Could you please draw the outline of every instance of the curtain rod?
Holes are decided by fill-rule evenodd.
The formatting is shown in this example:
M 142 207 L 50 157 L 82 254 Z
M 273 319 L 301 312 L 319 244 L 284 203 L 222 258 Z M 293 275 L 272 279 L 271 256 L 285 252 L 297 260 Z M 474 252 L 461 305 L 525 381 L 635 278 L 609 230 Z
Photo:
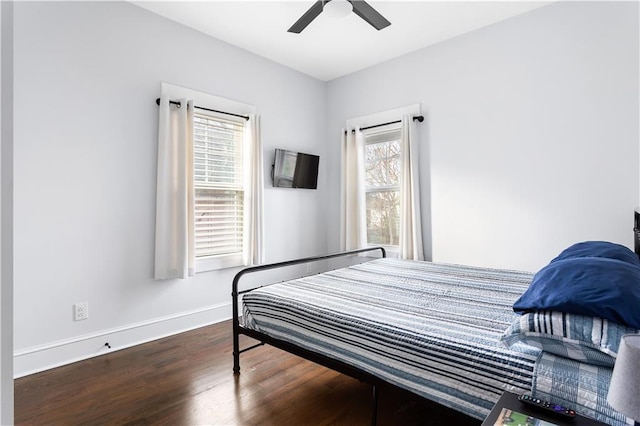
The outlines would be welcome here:
M 220 113 L 245 119 L 245 120 L 249 120 L 248 116 L 233 113 L 217 110 L 211 109 L 194 105 L 194 109 L 195 108 L 212 112 Z M 172 104 L 177 105 L 179 108 L 182 104 L 178 101 L 176 101 L 170 100 L 169 103 Z M 156 98 L 156 103 L 159 107 L 160 103 L 160 98 Z
M 395 121 L 394 121 L 378 124 L 360 128 L 359 130 L 361 131 L 370 129 L 384 126 L 386 125 L 399 123 L 403 120 L 397 120 Z M 414 116 L 413 119 L 414 121 L 423 122 L 425 118 L 421 115 L 419 116 Z M 355 133 L 356 129 L 352 129 L 352 133 Z M 345 131 L 345 135 L 347 133 L 346 129 Z

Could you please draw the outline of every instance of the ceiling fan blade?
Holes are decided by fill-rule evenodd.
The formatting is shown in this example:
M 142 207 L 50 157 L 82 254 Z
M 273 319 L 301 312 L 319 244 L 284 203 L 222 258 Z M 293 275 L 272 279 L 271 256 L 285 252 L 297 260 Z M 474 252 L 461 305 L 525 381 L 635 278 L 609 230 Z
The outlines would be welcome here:
M 323 2 L 322 0 L 318 0 L 291 26 L 288 30 L 288 32 L 299 33 L 307 27 L 323 10 L 323 3 L 327 3 L 332 0 L 326 0 Z
M 378 30 L 380 30 L 392 24 L 371 6 L 363 0 L 347 0 L 352 4 L 353 8 L 353 12 L 355 13 L 368 23 Z

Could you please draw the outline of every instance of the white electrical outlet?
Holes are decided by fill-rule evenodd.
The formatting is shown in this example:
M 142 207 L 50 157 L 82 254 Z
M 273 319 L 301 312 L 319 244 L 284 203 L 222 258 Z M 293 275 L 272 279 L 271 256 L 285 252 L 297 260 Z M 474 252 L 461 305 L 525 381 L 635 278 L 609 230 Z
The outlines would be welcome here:
M 79 302 L 81 303 L 76 303 L 74 306 L 74 320 L 77 321 L 88 319 L 89 315 L 88 308 L 88 302 Z

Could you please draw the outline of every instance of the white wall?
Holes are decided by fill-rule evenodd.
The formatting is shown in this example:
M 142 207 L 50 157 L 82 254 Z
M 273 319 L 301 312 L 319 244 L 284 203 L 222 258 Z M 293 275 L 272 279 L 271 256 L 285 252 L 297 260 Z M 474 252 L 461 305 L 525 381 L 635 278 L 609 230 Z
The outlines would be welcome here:
M 536 271 L 571 242 L 600 238 L 632 247 L 633 208 L 638 204 L 639 181 L 638 148 L 638 6 L 637 2 L 559 2 L 333 81 L 327 84 L 327 117 L 331 156 L 339 159 L 339 133 L 347 119 L 408 104 L 421 103 L 425 118 L 420 131 L 422 149 L 420 158 L 426 252 L 438 261 Z M 339 247 L 339 208 L 329 210 L 328 249 Z M 339 205 L 339 175 L 329 171 L 330 206 Z M 339 161 L 330 165 L 339 171 Z
M 13 225 L 13 192 L 12 188 L 13 174 L 13 55 L 13 2 L 1 2 L 0 7 L 0 129 L 1 140 L 0 149 L 0 235 L 1 239 L 0 250 L 0 404 L 0 424 L 6 425 L 13 424 L 14 402 L 13 375 Z
M 324 162 L 324 83 L 123 2 L 19 2 L 15 4 L 15 324 L 16 375 L 104 352 L 107 340 L 115 350 L 134 343 L 229 317 L 231 284 L 235 269 L 200 274 L 189 280 L 153 281 L 157 109 L 155 99 L 159 96 L 161 80 L 256 106 L 262 117 L 266 173 L 270 173 L 273 152 L 276 147 L 317 153 Z M 271 189 L 270 178 L 265 175 L 266 261 L 274 261 L 326 252 L 323 215 L 326 170 L 321 166 L 318 191 Z M 72 310 L 74 302 L 89 301 L 89 320 L 73 322 Z

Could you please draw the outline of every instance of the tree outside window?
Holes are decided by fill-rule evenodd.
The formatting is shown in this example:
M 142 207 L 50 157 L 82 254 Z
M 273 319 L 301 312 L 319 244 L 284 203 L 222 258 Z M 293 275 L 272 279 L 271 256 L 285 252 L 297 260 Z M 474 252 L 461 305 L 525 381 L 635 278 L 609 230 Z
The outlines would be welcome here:
M 399 246 L 400 174 L 400 129 L 394 129 L 365 135 L 365 174 L 366 198 L 367 244 L 374 245 Z

